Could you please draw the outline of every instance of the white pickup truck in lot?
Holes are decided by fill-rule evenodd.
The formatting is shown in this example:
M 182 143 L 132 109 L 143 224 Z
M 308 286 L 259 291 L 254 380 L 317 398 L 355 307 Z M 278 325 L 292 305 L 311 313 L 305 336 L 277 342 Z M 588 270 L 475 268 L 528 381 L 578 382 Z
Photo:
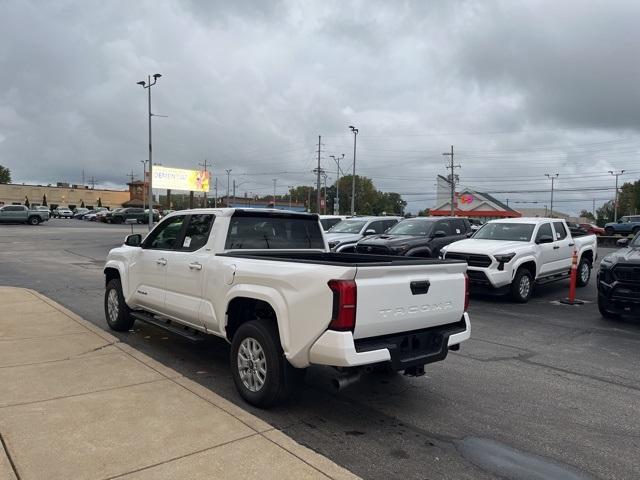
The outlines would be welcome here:
M 486 288 L 499 292 L 510 293 L 515 301 L 522 303 L 529 301 L 535 283 L 539 284 L 564 279 L 569 276 L 574 248 L 578 255 L 577 286 L 581 287 L 587 285 L 593 265 L 597 257 L 597 241 L 595 235 L 588 235 L 573 237 L 564 219 L 536 218 L 499 219 L 487 222 L 471 238 L 455 242 L 443 248 L 440 258 L 463 260 L 468 263 L 468 277 L 473 287 Z
M 109 327 L 119 331 L 129 331 L 136 318 L 179 333 L 193 332 L 193 337 L 210 334 L 225 338 L 231 343 L 230 364 L 235 384 L 243 398 L 254 405 L 266 407 L 284 398 L 297 373 L 312 364 L 340 367 L 333 384 L 339 388 L 357 380 L 362 371 L 380 365 L 414 375 L 423 374 L 425 364 L 441 360 L 470 335 L 469 317 L 466 312 L 468 295 L 465 262 L 329 252 L 317 215 L 258 209 L 198 209 L 170 213 L 143 240 L 141 235 L 128 235 L 123 246 L 110 251 L 104 271 L 106 277 L 105 314 Z

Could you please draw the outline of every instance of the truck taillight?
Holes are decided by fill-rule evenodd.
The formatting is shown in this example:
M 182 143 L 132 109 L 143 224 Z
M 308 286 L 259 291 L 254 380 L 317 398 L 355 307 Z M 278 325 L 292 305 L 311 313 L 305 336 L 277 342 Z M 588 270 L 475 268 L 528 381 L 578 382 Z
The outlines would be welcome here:
M 468 309 L 470 297 L 470 293 L 469 291 L 470 287 L 469 283 L 469 278 L 467 274 L 466 273 L 464 274 L 465 278 L 465 290 L 464 311 L 466 312 Z
M 331 321 L 328 328 L 333 330 L 342 331 L 354 331 L 355 327 L 357 296 L 357 288 L 355 280 L 331 280 L 327 283 L 333 294 L 333 308 Z

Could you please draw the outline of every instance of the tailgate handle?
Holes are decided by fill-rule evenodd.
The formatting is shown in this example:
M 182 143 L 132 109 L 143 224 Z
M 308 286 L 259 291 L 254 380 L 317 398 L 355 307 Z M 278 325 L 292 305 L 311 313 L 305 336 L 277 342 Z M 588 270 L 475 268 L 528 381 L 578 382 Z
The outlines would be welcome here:
M 427 294 L 430 286 L 430 282 L 427 280 L 423 281 L 413 281 L 410 283 L 410 287 L 413 295 L 416 295 Z

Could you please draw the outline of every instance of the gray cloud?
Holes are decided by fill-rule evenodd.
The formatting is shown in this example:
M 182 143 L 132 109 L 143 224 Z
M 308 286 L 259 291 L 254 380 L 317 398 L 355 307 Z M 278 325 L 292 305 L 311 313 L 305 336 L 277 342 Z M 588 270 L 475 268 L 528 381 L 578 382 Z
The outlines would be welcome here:
M 352 153 L 352 139 L 346 127 L 354 122 L 360 129 L 358 171 L 373 178 L 380 188 L 406 193 L 412 210 L 433 205 L 435 174 L 444 173 L 442 153 L 452 142 L 460 153 L 462 183 L 493 191 L 510 189 L 533 190 L 545 187 L 544 172 L 560 171 L 562 186 L 608 185 L 609 178 L 594 176 L 615 167 L 632 170 L 640 145 L 637 141 L 639 69 L 633 55 L 640 38 L 635 24 L 640 8 L 636 2 L 591 3 L 542 1 L 520 5 L 510 2 L 169 2 L 31 2 L 11 0 L 4 2 L 0 25 L 0 164 L 10 167 L 16 181 L 48 183 L 60 180 L 79 182 L 82 168 L 108 186 L 122 185 L 131 169 L 141 172 L 140 160 L 146 157 L 146 96 L 136 82 L 157 71 L 164 75 L 153 90 L 153 112 L 170 116 L 154 119 L 154 154 L 157 162 L 178 167 L 194 167 L 206 157 L 214 163 L 214 173 L 231 167 L 246 191 L 269 193 L 275 175 L 283 193 L 287 185 L 312 182 L 317 134 L 323 134 L 323 165 L 332 169 L 330 153 Z M 593 194 L 568 192 L 557 197 L 566 199 L 569 211 L 586 207 Z M 501 194 L 497 197 L 545 202 L 545 193 Z M 597 197 L 612 196 L 604 190 Z

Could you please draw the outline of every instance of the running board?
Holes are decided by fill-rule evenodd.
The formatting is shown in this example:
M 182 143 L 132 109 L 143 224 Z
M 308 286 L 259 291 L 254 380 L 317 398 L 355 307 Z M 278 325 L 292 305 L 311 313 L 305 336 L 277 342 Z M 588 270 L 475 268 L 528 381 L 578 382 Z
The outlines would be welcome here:
M 137 320 L 147 323 L 169 332 L 180 336 L 194 342 L 199 342 L 205 340 L 205 335 L 201 334 L 197 331 L 188 327 L 172 323 L 171 320 L 162 320 L 149 313 L 137 311 L 131 312 L 131 316 Z
M 537 280 L 536 279 L 536 284 L 541 285 L 561 280 L 570 278 L 570 273 L 562 273 L 550 276 L 541 278 Z

